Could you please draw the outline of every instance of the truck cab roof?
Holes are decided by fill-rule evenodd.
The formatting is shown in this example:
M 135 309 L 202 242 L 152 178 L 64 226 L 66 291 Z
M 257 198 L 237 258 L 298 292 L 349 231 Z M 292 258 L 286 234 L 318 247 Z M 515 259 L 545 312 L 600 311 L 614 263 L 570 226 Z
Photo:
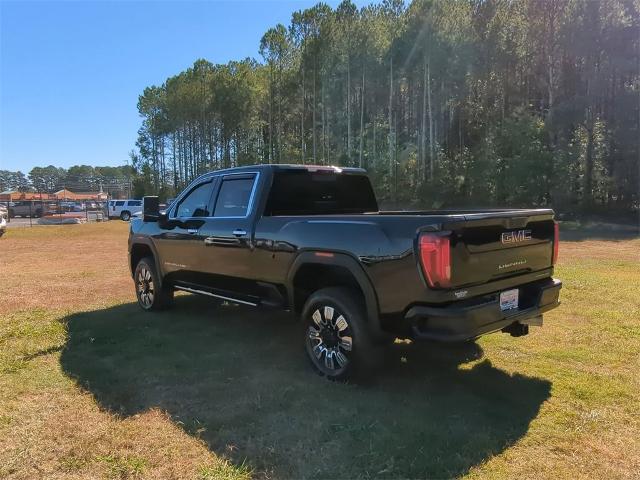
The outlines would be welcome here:
M 205 173 L 204 175 L 215 174 L 217 175 L 222 174 L 235 173 L 249 171 L 272 171 L 295 170 L 306 170 L 311 172 L 322 171 L 329 171 L 337 173 L 366 174 L 366 170 L 354 167 L 342 167 L 327 165 L 309 165 L 287 164 L 261 164 L 257 165 L 253 165 L 229 168 L 227 169 L 217 170 Z

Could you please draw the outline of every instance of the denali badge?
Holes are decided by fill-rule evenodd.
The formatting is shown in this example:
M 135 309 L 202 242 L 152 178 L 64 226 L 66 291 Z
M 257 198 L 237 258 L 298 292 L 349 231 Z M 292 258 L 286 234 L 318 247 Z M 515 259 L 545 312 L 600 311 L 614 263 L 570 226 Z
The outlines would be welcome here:
M 501 242 L 504 244 L 508 244 L 521 242 L 531 240 L 532 236 L 532 230 L 517 230 L 519 231 L 503 232 L 501 235 Z
M 498 270 L 501 270 L 507 268 L 511 268 L 511 267 L 523 265 L 527 263 L 527 259 L 524 259 L 520 260 L 508 263 L 498 265 Z

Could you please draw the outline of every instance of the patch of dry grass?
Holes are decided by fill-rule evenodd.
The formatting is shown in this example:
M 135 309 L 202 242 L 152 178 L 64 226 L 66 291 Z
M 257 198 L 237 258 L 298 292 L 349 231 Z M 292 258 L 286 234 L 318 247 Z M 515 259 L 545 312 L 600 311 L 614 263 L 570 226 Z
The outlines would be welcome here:
M 61 368 L 59 357 L 67 339 L 64 317 L 70 312 L 98 308 L 135 299 L 127 264 L 126 247 L 128 224 L 117 221 L 101 224 L 75 225 L 12 229 L 1 239 L 0 286 L 0 478 L 32 479 L 37 478 L 212 478 L 207 472 L 223 472 L 231 479 L 247 478 L 249 470 L 235 467 L 223 458 L 209 451 L 202 441 L 189 435 L 164 412 L 154 409 L 126 418 L 103 411 L 92 395 L 80 389 Z
M 206 299 L 181 295 L 174 310 L 155 315 L 144 314 L 136 307 L 126 261 L 126 225 L 120 222 L 100 224 L 11 230 L 1 241 L 0 288 L 0 478 L 190 478 L 213 479 L 335 477 L 605 478 L 635 478 L 640 470 L 640 305 L 640 240 L 564 242 L 556 275 L 565 282 L 562 307 L 545 316 L 545 326 L 520 339 L 498 334 L 481 338 L 476 347 L 453 349 L 398 343 L 388 351 L 388 364 L 372 385 L 335 385 L 313 375 L 305 363 L 296 327 L 283 315 L 230 306 L 215 306 Z
M 120 300 L 134 300 L 130 285 L 127 262 L 127 240 L 128 224 L 118 221 L 103 223 L 9 229 L 0 242 L 0 299 L 0 313 L 36 309 L 76 309 L 87 305 L 108 304 Z

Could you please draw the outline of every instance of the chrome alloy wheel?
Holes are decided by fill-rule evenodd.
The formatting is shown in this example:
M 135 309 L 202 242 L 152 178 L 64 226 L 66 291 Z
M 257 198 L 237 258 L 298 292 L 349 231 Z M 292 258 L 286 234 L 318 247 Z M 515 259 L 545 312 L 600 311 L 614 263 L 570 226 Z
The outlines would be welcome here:
M 353 347 L 353 341 L 350 328 L 347 319 L 339 312 L 334 308 L 330 306 L 324 306 L 315 310 L 312 315 L 312 324 L 308 326 L 307 335 L 307 341 L 313 354 L 320 365 L 324 363 L 324 367 L 331 372 L 337 372 L 344 369 L 348 365 L 350 353 Z
M 143 307 L 148 309 L 153 305 L 154 297 L 154 285 L 152 276 L 150 271 L 145 265 L 138 269 L 136 281 L 138 296 Z

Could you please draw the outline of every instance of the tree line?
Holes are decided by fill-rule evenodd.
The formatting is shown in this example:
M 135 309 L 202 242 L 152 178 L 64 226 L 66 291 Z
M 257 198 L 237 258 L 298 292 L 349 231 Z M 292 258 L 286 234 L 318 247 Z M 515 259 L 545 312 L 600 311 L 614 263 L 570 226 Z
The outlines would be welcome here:
M 199 174 L 209 170 L 256 163 L 329 164 L 367 168 L 383 201 L 434 207 L 450 205 L 551 205 L 563 211 L 630 210 L 638 209 L 640 110 L 640 14 L 635 0 L 442 0 L 415 0 L 406 6 L 401 0 L 388 0 L 361 8 L 346 0 L 334 9 L 322 3 L 293 13 L 289 26 L 279 24 L 265 32 L 259 47 L 262 62 L 249 58 L 220 65 L 201 59 L 160 85 L 146 88 L 137 102 L 142 121 L 133 164 L 139 174 L 138 189 L 173 195 Z
M 142 92 L 137 105 L 142 120 L 135 151 L 130 152 L 134 197 L 152 193 L 171 198 L 200 173 L 216 169 L 259 163 L 326 164 L 367 168 L 383 205 L 434 208 L 453 206 L 552 206 L 562 212 L 637 211 L 639 205 L 640 159 L 640 4 L 635 0 L 415 0 L 407 4 L 400 0 L 385 0 L 359 9 L 347 0 L 334 9 L 323 3 L 293 13 L 289 25 L 278 24 L 264 33 L 259 46 L 260 60 L 247 58 L 219 65 L 200 58 L 191 67 Z M 37 188 L 48 188 L 63 181 L 32 171 L 27 182 Z M 94 186 L 100 175 L 78 175 Z
M 138 176 L 137 172 L 131 166 L 107 167 L 96 167 L 85 165 L 77 165 L 66 169 L 51 165 L 44 167 L 35 167 L 26 175 L 20 171 L 0 170 L 0 191 L 11 191 L 52 193 L 66 188 L 72 191 L 81 192 L 95 192 L 102 191 L 111 195 L 124 196 L 131 196 L 134 189 L 134 183 Z

